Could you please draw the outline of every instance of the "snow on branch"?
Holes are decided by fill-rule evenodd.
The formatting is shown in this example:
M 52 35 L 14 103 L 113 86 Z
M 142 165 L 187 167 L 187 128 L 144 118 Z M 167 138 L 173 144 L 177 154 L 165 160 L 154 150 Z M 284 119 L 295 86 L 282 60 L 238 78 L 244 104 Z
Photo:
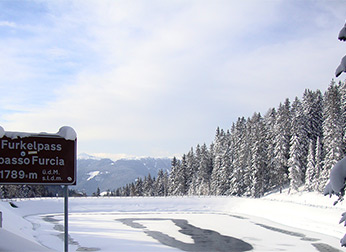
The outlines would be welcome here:
M 344 26 L 340 31 L 338 37 L 338 39 L 342 41 L 346 41 L 346 23 Z
M 346 56 L 344 56 L 341 61 L 340 65 L 337 68 L 335 73 L 336 77 L 341 76 L 339 75 L 343 72 L 346 72 Z M 341 41 L 346 41 L 346 23 L 342 29 L 341 29 L 339 33 L 338 38 Z
M 335 201 L 334 205 L 343 200 L 344 198 L 345 192 L 346 170 L 346 157 L 344 158 L 338 162 L 336 164 L 332 169 L 330 173 L 329 181 L 324 190 L 324 195 L 328 195 L 332 196 L 334 194 L 338 196 L 339 197 L 337 201 Z M 346 212 L 344 212 L 339 222 L 339 224 L 344 223 L 345 227 L 346 225 Z M 346 234 L 340 241 L 340 242 L 342 246 L 346 246 Z

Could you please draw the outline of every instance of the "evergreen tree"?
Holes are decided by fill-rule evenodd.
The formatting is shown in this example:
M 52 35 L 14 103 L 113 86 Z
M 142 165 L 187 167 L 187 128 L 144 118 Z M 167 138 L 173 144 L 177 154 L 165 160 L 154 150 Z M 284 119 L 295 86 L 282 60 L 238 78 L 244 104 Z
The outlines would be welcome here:
M 167 196 L 168 182 L 167 184 L 168 178 L 167 179 L 167 174 L 166 172 L 165 174 L 161 168 L 158 173 L 157 178 L 155 183 L 156 193 L 155 195 L 160 196 Z
M 196 173 L 197 173 L 198 167 L 193 149 L 192 147 L 191 149 L 186 156 L 186 180 L 187 192 L 190 192 L 190 187 L 192 187 L 192 185 L 193 179 Z
M 134 183 L 131 183 L 130 188 L 130 196 L 133 197 L 138 196 L 136 191 L 136 187 Z
M 265 186 L 265 191 L 271 190 L 271 189 L 275 188 L 276 184 L 275 179 L 274 181 L 275 175 L 275 164 L 274 159 L 275 161 L 275 155 L 274 151 L 275 147 L 275 134 L 276 112 L 277 114 L 276 109 L 273 108 L 269 110 L 268 111 L 264 118 L 266 130 L 266 134 L 265 139 L 267 147 L 267 172 L 264 176 L 265 183 L 266 187 Z
M 135 185 L 135 196 L 143 196 L 143 182 L 142 178 L 137 178 Z
M 143 187 L 143 196 L 154 196 L 154 180 L 152 179 L 150 174 L 147 174 L 149 175 L 144 178 Z
M 275 182 L 273 182 L 277 185 L 281 192 L 284 186 L 288 181 L 288 166 L 289 152 L 290 140 L 291 136 L 290 135 L 291 128 L 290 121 L 291 123 L 290 103 L 288 99 L 286 99 L 285 103 L 280 105 L 277 112 L 277 116 L 274 131 L 275 129 L 275 137 L 274 141 L 275 145 L 274 150 L 274 176 L 273 178 Z
M 194 154 L 193 169 L 192 167 L 193 172 L 192 181 L 190 185 L 189 184 L 188 195 L 198 195 L 197 189 L 198 190 L 199 179 L 198 177 L 201 160 L 201 148 L 199 144 L 196 147 L 195 156 Z
M 179 164 L 178 162 L 177 171 L 177 176 L 175 181 L 175 185 L 176 185 L 174 192 L 173 190 L 173 195 L 182 196 L 186 194 L 187 192 L 187 178 L 186 174 L 187 166 L 186 160 L 186 156 L 185 153 L 182 157 L 182 160 Z
M 214 151 L 214 157 L 213 162 L 214 160 L 213 168 L 211 176 L 211 194 L 216 195 L 225 195 L 229 188 L 229 169 L 230 165 L 229 148 L 229 143 L 226 135 L 224 131 L 218 128 L 217 133 L 215 138 Z
M 101 195 L 100 189 L 98 186 L 96 192 L 95 192 L 91 195 L 98 197 Z
M 174 195 L 174 193 L 176 190 L 178 186 L 179 181 L 178 174 L 178 168 L 179 170 L 178 164 L 179 162 L 176 157 L 173 157 L 173 159 L 171 163 L 171 170 L 169 178 L 169 187 L 168 191 L 169 195 Z
M 209 195 L 210 193 L 210 181 L 212 170 L 212 159 L 207 147 L 204 143 L 201 148 L 201 157 L 199 167 L 197 174 L 197 182 L 198 180 L 197 187 L 197 194 L 200 195 Z
M 316 176 L 318 176 L 318 174 L 316 174 L 315 169 L 316 164 L 315 163 L 315 149 L 314 142 L 311 138 L 309 145 L 309 149 L 307 161 L 307 167 L 305 177 L 305 190 L 309 191 L 313 191 L 314 189 L 314 181 Z
M 250 132 L 249 141 L 250 139 L 251 153 L 251 168 L 250 175 L 251 179 L 250 192 L 251 197 L 260 197 L 264 195 L 265 185 L 265 175 L 267 172 L 266 167 L 267 169 L 266 156 L 266 143 L 265 138 L 266 134 L 263 119 L 260 114 L 255 113 L 251 119 L 249 128 Z
M 289 164 L 289 170 L 290 188 L 298 192 L 298 188 L 302 185 L 302 178 L 303 174 L 302 170 L 301 155 L 300 148 L 301 144 L 299 140 L 299 137 L 295 134 L 292 138 L 291 144 Z
M 333 166 L 342 158 L 344 154 L 343 149 L 343 131 L 342 127 L 343 125 L 341 112 L 340 105 L 340 93 L 337 85 L 333 82 L 332 82 L 325 94 L 324 99 L 323 120 L 323 138 L 324 158 L 324 162 L 323 169 L 321 175 L 320 181 L 321 187 L 324 188 L 328 180 L 330 171 Z
M 346 83 L 344 82 L 339 82 L 338 89 L 339 87 L 340 93 L 340 102 L 341 116 L 343 135 L 343 152 L 346 153 L 346 133 L 345 135 L 346 129 Z
M 307 142 L 305 127 L 305 117 L 302 112 L 302 107 L 301 103 L 297 97 L 296 98 L 292 105 L 292 122 L 291 126 L 292 136 L 290 146 L 289 170 L 290 189 L 298 191 L 298 188 L 302 185 L 303 181 L 304 168 L 306 163 L 306 158 L 307 154 L 306 147 L 306 140 Z
M 314 144 L 316 142 L 317 138 L 322 136 L 323 111 L 323 98 L 322 94 L 320 90 L 318 90 L 314 92 L 310 90 L 305 90 L 303 97 L 303 115 L 305 119 L 305 120 L 304 124 L 308 139 L 309 139 L 313 140 Z
M 231 161 L 232 159 L 230 149 L 229 147 L 225 149 L 223 154 L 222 157 L 221 169 L 219 171 L 219 176 L 220 180 L 219 184 L 218 189 L 216 192 L 217 195 L 228 195 L 230 190 L 230 183 L 229 179 L 231 170 L 232 170 L 232 166 Z
M 251 132 L 251 121 L 249 117 L 246 121 L 246 126 L 245 128 L 243 141 L 241 143 L 241 151 L 243 167 L 243 195 L 247 196 L 251 196 L 252 194 L 253 175 L 252 166 L 252 150 L 251 145 L 252 147 Z
M 246 134 L 246 121 L 244 117 L 237 119 L 237 123 L 232 125 L 231 134 L 231 143 L 233 155 L 232 154 L 233 159 L 231 164 L 232 168 L 232 172 L 229 179 L 230 183 L 230 189 L 229 194 L 240 196 L 244 194 L 245 188 L 244 177 L 243 177 L 245 169 L 246 163 L 246 156 L 247 150 L 245 142 Z
M 321 139 L 322 138 L 318 137 L 316 143 L 315 151 L 315 155 L 314 164 L 315 164 L 314 169 L 314 173 L 315 175 L 313 181 L 313 187 L 315 191 L 318 191 L 323 192 L 324 188 L 321 184 L 320 182 L 320 178 L 322 169 L 322 165 L 323 161 L 322 156 L 323 158 L 322 149 L 323 149 L 322 146 Z
M 182 160 L 182 162 L 178 161 L 175 157 L 173 158 L 171 171 L 170 178 L 170 183 L 169 194 L 172 195 L 179 195 L 181 196 L 186 194 L 187 190 L 187 182 L 186 173 L 187 167 L 186 160 L 186 156 L 184 153 Z

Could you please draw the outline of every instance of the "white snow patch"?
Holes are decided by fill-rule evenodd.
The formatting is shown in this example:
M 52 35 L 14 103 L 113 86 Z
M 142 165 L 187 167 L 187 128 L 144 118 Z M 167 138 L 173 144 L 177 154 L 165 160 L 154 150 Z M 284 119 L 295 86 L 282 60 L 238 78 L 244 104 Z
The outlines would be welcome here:
M 88 181 L 92 179 L 96 176 L 100 174 L 100 171 L 93 171 L 88 173 L 89 177 L 87 180 Z
M 4 131 L 3 127 L 0 126 L 0 138 L 2 138 L 5 134 L 5 129 Z
M 75 131 L 72 127 L 66 126 L 64 126 L 60 128 L 57 134 L 62 137 L 66 139 L 67 140 L 74 140 L 72 141 L 76 140 L 77 136 L 76 132 Z
M 31 137 L 35 135 L 38 135 L 33 133 L 20 132 L 16 132 L 6 131 L 5 134 L 5 136 L 12 139 L 23 138 L 27 137 Z
M 48 136 L 53 135 L 57 135 L 67 140 L 71 140 L 75 141 L 77 137 L 77 135 L 73 128 L 72 128 L 68 126 L 64 126 L 59 129 L 58 133 L 54 134 L 50 134 L 45 132 L 35 133 L 23 132 L 5 131 L 0 125 L 0 138 L 4 136 L 9 137 L 7 138 L 15 139 L 20 138 L 31 137 L 39 135 L 46 135 Z

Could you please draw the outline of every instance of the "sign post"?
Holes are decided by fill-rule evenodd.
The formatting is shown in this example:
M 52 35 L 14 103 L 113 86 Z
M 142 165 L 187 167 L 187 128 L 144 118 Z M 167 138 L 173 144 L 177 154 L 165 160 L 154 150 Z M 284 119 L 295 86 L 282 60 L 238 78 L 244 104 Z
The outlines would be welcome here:
M 76 145 L 77 139 L 75 131 L 70 127 L 64 126 L 55 134 L 39 133 L 7 132 L 0 126 L 0 184 L 10 184 L 21 185 L 25 184 L 42 185 L 64 185 L 64 204 L 65 246 L 65 252 L 68 252 L 68 185 L 76 185 Z
M 68 252 L 68 200 L 69 194 L 68 187 L 66 184 L 64 187 L 64 251 L 67 252 Z

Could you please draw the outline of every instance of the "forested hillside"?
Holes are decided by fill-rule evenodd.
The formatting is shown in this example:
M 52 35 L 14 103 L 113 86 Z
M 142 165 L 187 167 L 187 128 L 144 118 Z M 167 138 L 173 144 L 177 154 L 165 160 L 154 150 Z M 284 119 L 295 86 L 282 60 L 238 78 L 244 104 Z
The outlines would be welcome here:
M 231 125 L 230 129 L 216 129 L 215 140 L 208 146 L 204 144 L 197 145 L 180 158 L 173 157 L 170 173 L 160 170 L 157 177 L 147 176 L 125 186 L 109 192 L 110 196 L 124 196 L 211 195 L 228 195 L 260 197 L 266 192 L 276 189 L 281 190 L 285 187 L 295 190 L 303 189 L 309 191 L 318 191 L 322 192 L 328 180 L 330 171 L 334 164 L 342 158 L 346 152 L 346 85 L 342 82 L 336 83 L 332 82 L 326 92 L 306 90 L 301 99 L 297 97 L 292 102 L 287 99 L 276 108 L 270 108 L 265 115 L 255 112 L 251 118 L 241 117 Z M 43 186 L 0 186 L 0 197 L 15 197 L 19 194 L 25 196 L 56 195 L 56 192 L 48 192 Z
M 230 195 L 260 197 L 266 192 L 275 189 L 280 190 L 287 186 L 292 190 L 298 190 L 302 185 L 305 191 L 323 191 L 329 176 L 331 167 L 344 156 L 346 149 L 346 84 L 341 82 L 336 84 L 333 80 L 326 92 L 306 90 L 301 99 L 296 97 L 292 102 L 287 99 L 276 108 L 270 108 L 264 116 L 255 112 L 251 118 L 240 117 L 228 130 L 217 128 L 215 139 L 209 147 L 205 144 L 198 145 L 180 158 L 182 159 L 173 158 L 171 173 L 166 175 L 161 171 L 156 179 L 149 178 L 139 179 L 134 183 L 117 190 L 117 195 L 147 196 L 156 195 Z

